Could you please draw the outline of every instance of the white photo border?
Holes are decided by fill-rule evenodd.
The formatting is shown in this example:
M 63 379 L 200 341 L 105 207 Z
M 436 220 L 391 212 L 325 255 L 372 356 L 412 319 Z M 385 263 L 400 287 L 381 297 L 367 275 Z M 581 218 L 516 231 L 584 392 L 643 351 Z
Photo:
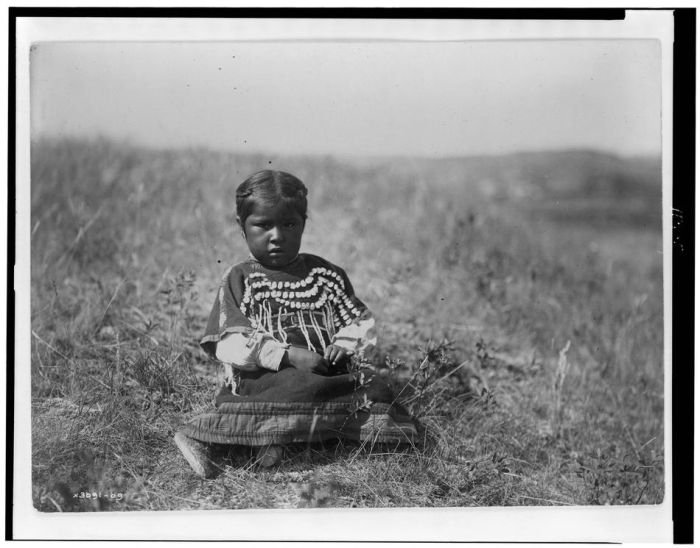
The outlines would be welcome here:
M 224 540 L 313 541 L 413 541 L 438 542 L 489 541 L 670 542 L 672 538 L 671 499 L 671 252 L 671 164 L 672 150 L 673 14 L 671 10 L 647 11 L 628 11 L 623 21 L 517 20 L 262 19 L 110 18 L 19 17 L 16 21 L 16 197 L 17 203 L 16 246 L 14 472 L 13 536 L 17 539 Z M 30 184 L 29 49 L 32 43 L 43 41 L 143 41 L 340 40 L 492 40 L 651 39 L 660 41 L 662 60 L 662 117 L 664 282 L 665 452 L 665 499 L 661 505 L 628 507 L 575 507 L 407 509 L 375 509 L 238 510 L 193 512 L 137 512 L 86 514 L 43 514 L 33 508 L 31 493 L 30 341 L 31 337 L 29 278 L 30 250 Z

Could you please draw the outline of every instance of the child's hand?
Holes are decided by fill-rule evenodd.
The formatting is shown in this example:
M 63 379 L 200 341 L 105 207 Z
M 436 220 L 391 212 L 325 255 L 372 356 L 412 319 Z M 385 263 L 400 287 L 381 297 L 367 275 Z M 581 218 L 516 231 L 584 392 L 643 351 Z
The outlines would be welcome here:
M 329 363 L 324 357 L 314 352 L 304 348 L 292 346 L 286 352 L 283 362 L 284 364 L 298 369 L 320 374 L 326 374 L 328 371 Z
M 327 346 L 324 354 L 324 358 L 331 364 L 339 364 L 344 362 L 350 355 L 346 349 L 342 347 L 333 344 L 328 346 Z

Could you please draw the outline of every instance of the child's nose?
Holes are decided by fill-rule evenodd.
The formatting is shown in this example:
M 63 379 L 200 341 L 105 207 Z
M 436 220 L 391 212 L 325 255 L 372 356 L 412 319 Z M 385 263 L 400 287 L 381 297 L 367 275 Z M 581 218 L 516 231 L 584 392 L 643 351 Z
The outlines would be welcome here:
M 282 239 L 282 230 L 278 227 L 274 227 L 271 229 L 270 236 L 270 240 L 274 242 L 277 241 L 281 241 Z

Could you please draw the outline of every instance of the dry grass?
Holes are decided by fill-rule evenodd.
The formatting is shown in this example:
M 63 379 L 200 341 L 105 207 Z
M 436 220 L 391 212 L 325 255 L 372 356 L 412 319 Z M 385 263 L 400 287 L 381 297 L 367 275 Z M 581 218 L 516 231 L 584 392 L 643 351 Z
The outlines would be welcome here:
M 363 162 L 316 158 L 247 157 L 201 150 L 152 151 L 106 142 L 43 141 L 32 147 L 32 453 L 34 506 L 43 511 L 154 510 L 232 508 L 637 504 L 659 503 L 663 497 L 663 347 L 660 228 L 653 209 L 659 205 L 654 168 L 606 160 L 604 173 L 617 194 L 601 183 L 596 155 L 523 157 L 435 162 L 404 160 Z M 310 218 L 303 247 L 345 267 L 359 295 L 377 314 L 383 335 L 374 359 L 424 426 L 425 444 L 404 450 L 338 443 L 292 448 L 278 470 L 259 472 L 247 448 L 219 448 L 222 475 L 203 483 L 192 474 L 172 443 L 173 432 L 187 419 L 211 407 L 218 371 L 197 346 L 218 281 L 226 266 L 246 255 L 233 223 L 234 186 L 253 171 L 268 165 L 296 173 L 310 186 Z M 542 198 L 559 188 L 547 174 L 565 178 L 566 203 L 577 203 L 576 220 L 586 208 L 598 208 L 590 181 L 602 186 L 612 218 L 591 209 L 585 223 L 561 219 L 564 212 Z M 639 224 L 640 216 L 652 222 L 646 229 Z

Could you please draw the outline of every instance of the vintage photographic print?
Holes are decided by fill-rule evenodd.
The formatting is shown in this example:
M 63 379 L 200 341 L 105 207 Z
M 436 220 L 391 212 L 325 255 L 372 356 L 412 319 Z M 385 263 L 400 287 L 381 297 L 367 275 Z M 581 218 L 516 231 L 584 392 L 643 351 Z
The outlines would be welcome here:
M 638 516 L 668 516 L 667 355 L 664 306 L 665 217 L 670 213 L 664 170 L 668 44 L 653 33 L 624 34 L 635 18 L 666 33 L 668 13 L 647 11 L 618 22 L 505 21 L 368 21 L 313 22 L 265 20 L 141 21 L 124 36 L 125 20 L 63 20 L 26 46 L 27 96 L 17 93 L 25 121 L 26 194 L 19 195 L 18 239 L 26 233 L 27 363 L 17 381 L 26 391 L 21 437 L 30 435 L 25 500 L 35 521 L 60 512 L 80 529 L 82 512 L 133 514 L 188 510 L 192 519 L 256 520 L 264 511 L 286 509 L 290 516 L 343 516 L 344 532 L 296 531 L 294 538 L 385 539 L 380 516 L 412 516 L 416 510 L 445 510 L 428 516 L 469 516 L 485 507 L 524 512 L 540 508 L 580 507 L 582 524 L 590 511 L 631 512 L 643 535 L 666 538 Z M 267 525 L 247 536 L 198 530 L 193 538 L 280 539 Z M 347 532 L 353 514 L 373 521 L 372 530 Z M 439 527 L 401 540 L 443 538 Z M 123 528 L 111 525 L 110 536 L 131 538 Z M 454 536 L 460 519 L 452 517 L 446 528 Z

